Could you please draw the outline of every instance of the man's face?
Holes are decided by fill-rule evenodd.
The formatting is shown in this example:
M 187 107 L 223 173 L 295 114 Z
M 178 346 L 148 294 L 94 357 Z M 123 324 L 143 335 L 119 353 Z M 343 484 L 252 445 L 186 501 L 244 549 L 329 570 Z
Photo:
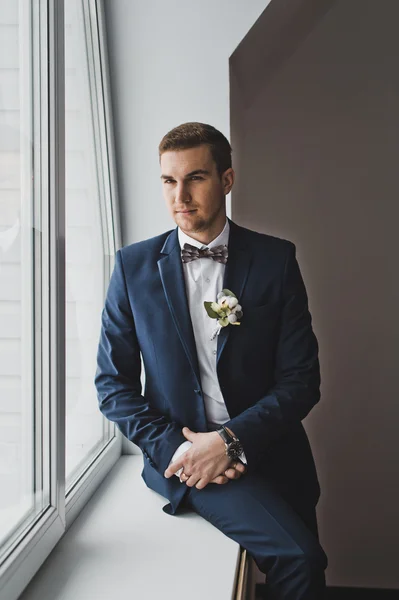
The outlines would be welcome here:
M 219 177 L 217 170 L 208 145 L 203 144 L 194 148 L 166 151 L 161 156 L 161 176 L 163 188 L 163 194 L 170 212 L 177 225 L 188 235 L 201 232 L 217 232 L 223 228 L 226 218 L 225 195 L 231 190 L 234 180 L 234 172 L 232 168 L 228 169 Z

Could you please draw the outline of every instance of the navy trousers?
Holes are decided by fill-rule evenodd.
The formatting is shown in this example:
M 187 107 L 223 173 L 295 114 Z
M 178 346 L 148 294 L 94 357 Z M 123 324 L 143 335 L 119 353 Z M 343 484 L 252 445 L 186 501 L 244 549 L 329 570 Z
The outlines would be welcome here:
M 283 497 L 274 483 L 257 472 L 244 474 L 240 478 L 221 485 L 210 483 L 202 490 L 190 486 L 183 502 L 185 506 L 189 507 L 229 537 L 239 543 L 252 556 L 261 572 L 266 574 L 267 598 L 275 600 L 322 600 L 325 596 L 325 570 L 327 566 L 327 557 L 319 542 L 315 506 L 294 506 Z

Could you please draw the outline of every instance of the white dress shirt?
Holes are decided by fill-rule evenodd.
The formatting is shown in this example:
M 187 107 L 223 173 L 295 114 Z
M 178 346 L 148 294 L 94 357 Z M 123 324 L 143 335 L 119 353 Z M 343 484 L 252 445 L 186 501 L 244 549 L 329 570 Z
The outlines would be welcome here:
M 188 302 L 198 356 L 199 366 L 207 423 L 209 430 L 215 430 L 230 419 L 221 391 L 216 370 L 217 336 L 211 341 L 211 336 L 217 325 L 217 320 L 209 317 L 204 306 L 204 301 L 217 301 L 217 295 L 223 288 L 225 265 L 209 258 L 200 258 L 190 262 L 182 263 L 184 275 Z M 222 244 L 228 244 L 230 226 L 227 219 L 223 230 L 216 238 L 206 245 L 187 235 L 178 226 L 178 237 L 181 249 L 186 242 L 199 248 L 210 248 Z M 171 464 L 193 444 L 188 440 L 180 445 L 175 452 L 169 464 Z M 242 462 L 247 463 L 244 451 L 240 456 Z M 175 475 L 180 476 L 182 469 L 180 469 Z

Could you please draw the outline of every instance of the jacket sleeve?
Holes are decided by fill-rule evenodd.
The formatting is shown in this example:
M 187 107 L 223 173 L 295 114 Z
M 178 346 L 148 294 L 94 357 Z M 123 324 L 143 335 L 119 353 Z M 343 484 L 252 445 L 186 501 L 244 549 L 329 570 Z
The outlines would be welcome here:
M 318 355 L 318 343 L 312 328 L 312 320 L 308 307 L 308 297 L 296 257 L 296 248 L 292 241 L 288 243 L 282 286 L 282 314 L 276 352 L 274 384 L 262 398 L 240 414 L 225 423 L 241 441 L 248 460 L 248 470 L 254 469 L 261 457 L 261 453 L 267 450 L 269 445 L 283 434 L 288 433 L 293 426 L 297 427 L 301 420 L 305 418 L 312 408 L 320 400 L 320 369 Z
M 142 393 L 140 348 L 137 338 L 134 320 L 127 293 L 121 250 L 117 250 L 115 261 L 115 266 L 109 284 L 101 319 L 101 329 L 97 355 L 97 366 L 94 382 L 96 386 L 100 412 L 109 420 L 113 421 L 124 435 L 139 447 L 155 469 L 163 475 L 175 450 L 186 439 L 182 433 L 180 425 L 167 419 L 160 411 L 150 405 Z

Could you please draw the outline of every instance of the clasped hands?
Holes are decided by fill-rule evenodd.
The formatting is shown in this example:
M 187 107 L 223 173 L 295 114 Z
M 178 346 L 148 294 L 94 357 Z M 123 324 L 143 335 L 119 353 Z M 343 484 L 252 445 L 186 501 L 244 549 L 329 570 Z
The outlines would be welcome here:
M 182 432 L 186 439 L 192 442 L 192 446 L 185 452 L 165 470 L 164 475 L 167 478 L 174 476 L 176 472 L 183 467 L 187 478 L 184 482 L 190 487 L 194 486 L 198 489 L 203 489 L 209 483 L 223 484 L 228 483 L 230 479 L 238 479 L 246 470 L 246 466 L 238 460 L 234 461 L 226 455 L 224 442 L 221 437 L 216 431 L 208 432 L 193 432 L 187 427 L 183 427 Z

